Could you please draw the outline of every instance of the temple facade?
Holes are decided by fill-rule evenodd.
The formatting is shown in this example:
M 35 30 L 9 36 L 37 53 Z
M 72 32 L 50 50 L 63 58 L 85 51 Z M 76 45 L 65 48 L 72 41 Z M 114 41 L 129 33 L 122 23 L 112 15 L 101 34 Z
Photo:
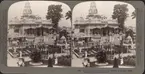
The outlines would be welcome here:
M 47 34 L 49 32 L 48 30 L 52 28 L 53 24 L 52 25 L 51 20 L 42 19 L 41 17 L 37 15 L 33 15 L 30 4 L 29 2 L 26 2 L 24 8 L 23 13 L 21 17 L 22 18 L 18 18 L 16 17 L 9 21 L 8 29 L 9 31 L 8 30 L 9 34 L 8 32 L 9 37 L 13 37 L 14 35 L 14 37 L 19 36 L 23 36 L 21 37 L 28 36 L 39 36 Z
M 75 32 L 76 34 L 80 33 L 85 35 L 91 37 L 95 35 L 98 35 L 105 36 L 112 33 L 117 33 L 119 30 L 119 22 L 118 24 L 117 20 L 111 19 L 109 19 L 105 16 L 98 14 L 98 12 L 95 2 L 91 2 L 89 11 L 88 16 L 87 14 L 86 18 L 80 17 L 75 20 L 74 24 Z

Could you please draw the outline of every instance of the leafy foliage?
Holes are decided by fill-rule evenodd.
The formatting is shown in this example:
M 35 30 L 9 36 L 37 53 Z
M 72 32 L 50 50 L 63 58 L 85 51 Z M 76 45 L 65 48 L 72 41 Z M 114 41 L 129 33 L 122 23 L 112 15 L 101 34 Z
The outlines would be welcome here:
M 132 16 L 131 14 L 133 20 L 134 19 L 136 18 L 136 11 L 132 12 Z
M 136 59 L 135 58 L 137 57 L 133 56 L 126 56 L 128 57 L 124 57 L 123 60 L 124 61 L 124 65 L 128 65 L 135 66 L 136 60 L 135 62 Z
M 112 17 L 113 19 L 117 19 L 119 24 L 120 24 L 120 29 L 122 29 L 123 31 L 124 27 L 124 23 L 127 17 L 128 17 L 128 12 L 127 14 L 128 11 L 127 4 L 116 4 L 114 7 L 114 9 Z
M 32 53 L 30 57 L 32 59 L 32 63 L 33 62 L 37 63 L 41 61 L 41 53 L 37 51 L 36 51 L 32 52 Z
M 68 11 L 65 16 L 67 20 L 68 19 L 72 19 L 72 12 L 70 11 Z
M 69 66 L 71 66 L 71 56 L 67 55 L 68 56 L 64 56 L 58 57 L 58 65 Z
M 106 52 L 104 51 L 99 51 L 96 56 L 98 63 L 105 63 L 107 60 Z
M 51 5 L 49 6 L 48 7 L 48 11 L 46 17 L 47 19 L 51 19 L 52 23 L 54 24 L 53 29 L 54 27 L 57 31 L 59 21 L 61 20 L 62 16 L 63 16 L 61 12 L 62 12 L 62 7 L 61 9 L 62 5 Z

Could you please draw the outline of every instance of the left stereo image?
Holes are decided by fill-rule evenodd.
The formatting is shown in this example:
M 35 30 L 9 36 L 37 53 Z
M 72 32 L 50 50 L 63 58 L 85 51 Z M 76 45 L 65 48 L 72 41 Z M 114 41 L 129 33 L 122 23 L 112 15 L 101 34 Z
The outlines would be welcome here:
M 17 2 L 11 5 L 8 11 L 8 25 L 7 44 L 7 66 L 10 67 L 61 67 L 59 68 L 70 67 L 71 65 L 71 18 L 71 10 L 68 5 L 65 4 L 60 2 L 48 1 L 19 1 L 21 2 Z

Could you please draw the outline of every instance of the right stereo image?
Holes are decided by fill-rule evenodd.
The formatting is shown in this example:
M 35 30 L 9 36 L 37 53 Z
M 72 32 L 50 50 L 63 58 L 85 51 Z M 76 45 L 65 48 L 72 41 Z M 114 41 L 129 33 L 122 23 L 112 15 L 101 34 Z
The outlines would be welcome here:
M 74 32 L 72 34 L 73 39 L 72 42 L 72 48 L 73 46 L 72 53 L 72 67 L 86 67 L 105 68 L 135 68 L 136 62 L 136 11 L 134 7 L 130 4 L 122 2 L 112 1 L 89 1 L 85 2 L 82 2 L 76 5 L 72 11 L 72 27 Z

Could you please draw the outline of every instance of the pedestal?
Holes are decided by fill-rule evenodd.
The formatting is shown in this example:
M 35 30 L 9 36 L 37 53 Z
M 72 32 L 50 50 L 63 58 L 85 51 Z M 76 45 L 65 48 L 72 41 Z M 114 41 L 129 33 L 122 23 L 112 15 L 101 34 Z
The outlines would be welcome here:
M 107 66 L 108 65 L 107 61 L 106 63 L 94 63 L 98 66 Z
M 40 62 L 37 63 L 33 62 L 29 62 L 29 64 L 34 66 L 38 65 L 42 65 L 44 63 Z

